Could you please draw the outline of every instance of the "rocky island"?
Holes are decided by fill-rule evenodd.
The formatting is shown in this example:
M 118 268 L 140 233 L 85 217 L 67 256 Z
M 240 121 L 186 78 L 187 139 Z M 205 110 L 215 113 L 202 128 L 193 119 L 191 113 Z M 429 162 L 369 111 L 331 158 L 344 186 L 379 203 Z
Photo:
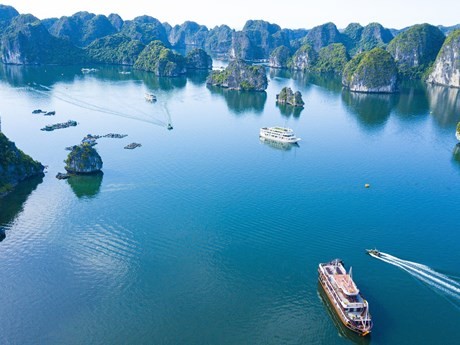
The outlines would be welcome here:
M 460 29 L 457 29 L 448 35 L 437 57 L 431 72 L 427 80 L 430 83 L 460 88 Z
M 226 59 L 250 62 L 269 62 L 270 67 L 318 73 L 348 74 L 344 79 L 344 86 L 353 91 L 381 93 L 396 92 L 397 84 L 393 77 L 393 64 L 383 52 L 388 52 L 394 61 L 399 78 L 422 79 L 430 83 L 460 88 L 460 69 L 458 56 L 460 50 L 458 26 L 443 27 L 426 24 L 418 24 L 400 30 L 384 28 L 380 23 L 371 23 L 365 26 L 352 22 L 344 30 L 339 30 L 334 23 L 329 22 L 309 29 L 287 29 L 263 20 L 248 20 L 242 30 L 235 30 L 223 24 L 210 29 L 203 25 L 190 21 L 174 26 L 147 15 L 142 15 L 131 20 L 123 20 L 118 14 L 98 15 L 82 11 L 68 17 L 39 19 L 30 14 L 21 14 L 11 6 L 0 5 L 0 31 L 1 61 L 6 64 L 35 65 L 57 64 L 62 65 L 89 63 L 127 65 L 165 77 L 184 76 L 188 70 L 208 70 L 212 68 L 212 56 L 218 56 Z M 227 76 L 215 74 L 210 84 L 241 90 L 262 90 L 264 85 L 254 85 L 242 75 L 237 86 L 235 80 L 222 81 Z M 382 63 L 390 67 L 389 74 L 378 68 L 378 59 L 371 59 L 378 55 L 383 58 Z M 361 63 L 348 63 L 350 59 L 363 58 L 360 54 L 369 52 Z M 190 54 L 184 55 L 176 52 L 190 50 Z M 353 65 L 358 68 L 350 73 Z
M 345 67 L 343 74 L 342 81 L 343 86 L 351 91 L 369 93 L 393 93 L 398 91 L 398 74 L 396 64 L 392 56 L 385 50 L 381 48 L 375 48 L 370 51 L 359 54 L 349 61 Z
M 44 176 L 44 167 L 41 163 L 34 160 L 16 147 L 16 145 L 12 142 L 0 131 L 0 197 L 12 191 L 16 185 L 25 180 L 34 176 Z
M 92 174 L 101 171 L 103 164 L 102 160 L 100 156 L 96 150 L 89 144 L 83 143 L 84 144 L 72 146 L 72 150 L 68 155 L 67 159 L 64 161 L 66 164 L 65 168 L 68 173 L 73 174 Z
M 279 104 L 285 104 L 290 105 L 296 107 L 303 107 L 305 103 L 302 99 L 302 95 L 298 90 L 294 93 L 290 87 L 284 87 L 279 94 L 276 95 L 276 102 Z
M 265 67 L 260 65 L 257 66 L 249 64 L 241 60 L 234 60 L 229 63 L 225 70 L 221 71 L 212 71 L 208 77 L 206 83 L 209 85 L 217 86 L 235 90 L 254 91 L 265 91 L 268 85 Z

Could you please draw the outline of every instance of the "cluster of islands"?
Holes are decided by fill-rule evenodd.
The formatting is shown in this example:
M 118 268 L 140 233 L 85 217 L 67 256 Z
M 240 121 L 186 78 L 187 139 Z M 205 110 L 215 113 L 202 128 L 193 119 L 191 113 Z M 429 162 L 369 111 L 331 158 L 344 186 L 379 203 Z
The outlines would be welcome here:
M 152 73 L 160 77 L 180 77 L 193 70 L 209 71 L 206 82 L 210 86 L 253 92 L 264 92 L 268 85 L 266 68 L 339 75 L 343 86 L 353 92 L 376 93 L 398 93 L 400 82 L 405 79 L 418 79 L 429 83 L 451 87 L 460 88 L 460 25 L 449 27 L 436 26 L 426 23 L 418 24 L 399 30 L 386 28 L 378 23 L 371 23 L 363 27 L 357 23 L 352 23 L 340 30 L 331 22 L 308 29 L 287 29 L 263 20 L 248 20 L 242 30 L 237 31 L 224 24 L 210 29 L 193 21 L 174 26 L 149 16 L 140 16 L 130 20 L 123 20 L 117 13 L 107 16 L 81 12 L 59 18 L 38 19 L 31 14 L 21 14 L 11 6 L 0 5 L 0 59 L 3 64 L 26 65 L 77 65 L 81 66 L 118 65 L 127 66 Z M 43 174 L 44 166 L 19 150 L 4 134 L 0 132 L 0 196 L 9 192 L 20 182 L 32 176 Z M 74 146 L 66 161 L 66 170 L 75 173 L 92 173 L 102 168 L 102 160 L 90 143 L 84 142 Z M 299 107 L 304 105 L 301 94 L 284 88 L 277 96 L 277 102 Z M 230 61 L 226 68 L 213 70 L 213 56 Z M 43 130 L 62 128 L 62 124 L 55 124 Z M 455 133 L 460 141 L 460 122 Z M 139 147 L 138 143 L 131 143 L 128 149 Z M 77 125 L 71 122 L 64 124 L 70 126 Z

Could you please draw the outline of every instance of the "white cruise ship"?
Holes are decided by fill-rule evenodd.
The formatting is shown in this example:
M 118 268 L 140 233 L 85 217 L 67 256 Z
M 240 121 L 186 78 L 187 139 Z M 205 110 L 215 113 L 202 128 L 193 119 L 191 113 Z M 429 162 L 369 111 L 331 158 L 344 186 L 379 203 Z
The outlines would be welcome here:
M 280 142 L 287 143 L 292 143 L 292 144 L 296 143 L 301 140 L 301 139 L 295 136 L 293 130 L 290 128 L 283 127 L 279 127 L 275 126 L 276 127 L 264 127 L 260 129 L 259 137 L 264 138 Z

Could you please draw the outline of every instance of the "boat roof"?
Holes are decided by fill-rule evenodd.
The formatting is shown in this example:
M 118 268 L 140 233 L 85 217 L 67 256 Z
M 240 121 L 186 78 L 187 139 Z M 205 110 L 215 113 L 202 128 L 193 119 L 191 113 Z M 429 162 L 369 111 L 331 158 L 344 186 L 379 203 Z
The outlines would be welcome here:
M 354 282 L 350 276 L 351 275 L 345 274 L 334 274 L 333 277 L 337 285 L 346 295 L 353 296 L 357 295 L 359 292 L 359 290 Z
M 291 128 L 276 126 L 272 127 L 263 127 L 262 129 L 277 131 L 282 132 L 292 132 L 293 130 Z

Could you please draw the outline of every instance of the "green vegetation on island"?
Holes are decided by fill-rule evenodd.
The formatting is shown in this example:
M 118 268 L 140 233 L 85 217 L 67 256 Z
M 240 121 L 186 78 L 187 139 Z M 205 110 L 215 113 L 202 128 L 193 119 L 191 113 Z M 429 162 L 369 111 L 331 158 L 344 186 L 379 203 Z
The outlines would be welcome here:
M 69 42 L 55 37 L 50 34 L 39 19 L 29 14 L 27 15 L 20 15 L 14 18 L 9 26 L 5 29 L 1 38 L 1 49 L 3 63 L 20 64 L 58 64 L 63 65 L 83 63 L 88 60 L 84 51 L 74 46 Z
M 44 166 L 40 163 L 34 160 L 16 147 L 16 145 L 7 138 L 4 134 L 0 132 L 0 196 L 1 196 L 9 192 L 20 182 L 32 176 L 43 175 Z
M 117 34 L 98 39 L 90 44 L 86 49 L 88 55 L 92 62 L 96 63 L 111 64 L 130 65 L 134 65 L 140 54 L 146 46 L 138 40 L 134 40 L 122 34 Z
M 445 40 L 429 73 L 427 80 L 430 83 L 460 88 L 460 36 L 460 28 L 451 32 Z
M 141 53 L 134 65 L 134 68 L 156 73 L 155 75 L 163 77 L 177 77 L 186 73 L 186 61 L 184 56 L 174 52 L 168 48 L 160 41 L 152 41 Z
M 206 80 L 207 84 L 236 90 L 251 91 L 263 91 L 267 88 L 268 84 L 265 67 L 258 65 L 252 65 L 240 60 L 233 60 L 228 65 L 224 71 L 212 71 Z
M 397 64 L 399 73 L 404 76 L 410 78 L 420 78 L 429 68 L 435 60 L 444 42 L 445 37 L 441 30 L 433 25 L 425 24 L 420 24 L 411 27 L 399 34 L 389 43 L 387 49 L 394 58 Z
M 295 94 L 290 87 L 283 87 L 279 94 L 276 95 L 276 102 L 280 104 L 285 104 L 290 105 L 296 107 L 303 107 L 305 103 L 304 102 L 301 95 L 300 91 L 296 91 Z
M 342 80 L 342 84 L 352 91 L 373 93 L 378 92 L 387 93 L 396 92 L 398 88 L 397 70 L 396 65 L 392 57 L 388 52 L 381 48 L 375 48 L 370 51 L 359 54 L 347 63 L 344 70 Z
M 314 70 L 321 73 L 328 73 L 341 74 L 345 66 L 350 59 L 347 53 L 346 48 L 343 44 L 339 43 L 335 43 L 320 49 L 318 54 L 318 58 L 314 67 Z
M 316 63 L 318 57 L 318 53 L 314 50 L 312 46 L 308 44 L 304 44 L 296 51 L 287 65 L 289 69 L 297 70 L 302 71 L 307 71 L 311 70 Z
M 102 168 L 103 163 L 101 158 L 97 151 L 89 144 L 84 143 L 82 144 L 73 146 L 71 151 L 64 162 L 66 163 L 65 169 L 70 173 L 79 174 L 90 174 L 99 172 Z

